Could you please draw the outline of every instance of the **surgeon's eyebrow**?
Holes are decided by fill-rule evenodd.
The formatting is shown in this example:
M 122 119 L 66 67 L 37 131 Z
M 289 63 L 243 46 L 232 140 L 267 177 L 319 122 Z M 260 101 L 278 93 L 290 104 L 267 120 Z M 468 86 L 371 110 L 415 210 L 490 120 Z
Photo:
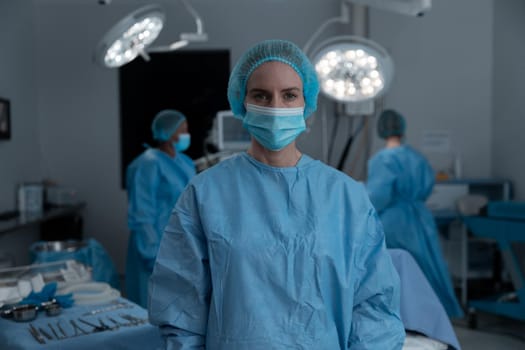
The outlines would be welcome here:
M 253 88 L 249 90 L 248 93 L 267 93 L 268 91 L 269 90 L 258 88 Z
M 270 91 L 265 89 L 259 88 L 253 88 L 249 90 L 248 89 L 248 93 L 267 93 Z M 291 87 L 283 89 L 282 88 L 281 92 L 301 92 L 301 89 L 297 87 Z
M 297 93 L 301 92 L 301 89 L 297 87 L 289 87 L 291 88 L 286 88 L 280 91 L 285 92 L 297 92 Z

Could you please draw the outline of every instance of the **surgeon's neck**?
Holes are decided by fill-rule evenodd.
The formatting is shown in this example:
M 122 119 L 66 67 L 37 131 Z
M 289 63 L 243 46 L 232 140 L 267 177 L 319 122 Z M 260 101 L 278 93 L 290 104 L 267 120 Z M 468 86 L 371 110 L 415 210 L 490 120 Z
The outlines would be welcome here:
M 401 142 L 401 138 L 398 136 L 391 136 L 386 139 L 386 148 L 391 148 L 398 147 L 402 144 Z
M 275 167 L 292 167 L 296 166 L 298 162 L 302 155 L 300 151 L 296 148 L 295 141 L 290 144 L 284 148 L 278 151 L 272 151 L 265 148 L 259 144 L 256 140 L 252 139 L 251 145 L 247 152 L 251 156 L 258 161 L 264 164 Z
M 170 156 L 172 158 L 174 158 L 176 156 L 176 152 L 171 142 L 163 142 L 158 144 L 158 149 L 164 152 Z

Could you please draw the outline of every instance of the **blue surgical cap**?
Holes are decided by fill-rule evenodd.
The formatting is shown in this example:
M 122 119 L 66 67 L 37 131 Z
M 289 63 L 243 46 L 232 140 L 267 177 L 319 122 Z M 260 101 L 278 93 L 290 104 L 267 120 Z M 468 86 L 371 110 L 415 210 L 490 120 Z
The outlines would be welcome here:
M 244 53 L 235 66 L 230 76 L 227 95 L 233 114 L 240 118 L 244 117 L 246 111 L 244 105 L 247 81 L 254 70 L 264 63 L 271 61 L 278 61 L 289 65 L 296 71 L 302 80 L 303 84 L 303 91 L 305 102 L 305 107 L 304 116 L 306 118 L 317 109 L 317 99 L 319 91 L 319 85 L 315 69 L 307 57 L 301 50 L 301 49 L 291 42 L 282 40 L 267 40 L 257 44 Z
M 155 117 L 152 123 L 151 127 L 154 139 L 158 141 L 168 141 L 176 131 L 181 124 L 187 119 L 181 112 L 174 110 L 161 110 Z
M 404 135 L 406 126 L 405 119 L 401 114 L 394 110 L 386 110 L 381 113 L 377 125 L 377 130 L 379 137 L 385 139 L 391 136 L 397 136 L 401 137 Z

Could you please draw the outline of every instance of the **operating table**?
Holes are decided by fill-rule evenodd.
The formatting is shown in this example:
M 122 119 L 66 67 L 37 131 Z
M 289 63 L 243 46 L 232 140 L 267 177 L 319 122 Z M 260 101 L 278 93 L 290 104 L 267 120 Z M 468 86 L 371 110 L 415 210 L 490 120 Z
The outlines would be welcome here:
M 492 239 L 496 241 L 501 252 L 505 268 L 508 272 L 513 286 L 515 290 L 510 296 L 508 294 L 484 300 L 478 300 L 470 301 L 468 305 L 473 311 L 479 310 L 525 321 L 525 277 L 521 263 L 511 244 L 525 242 L 525 202 L 497 201 L 493 202 L 489 202 L 486 208 L 486 216 L 466 216 L 462 218 L 466 225 L 473 235 L 480 237 Z

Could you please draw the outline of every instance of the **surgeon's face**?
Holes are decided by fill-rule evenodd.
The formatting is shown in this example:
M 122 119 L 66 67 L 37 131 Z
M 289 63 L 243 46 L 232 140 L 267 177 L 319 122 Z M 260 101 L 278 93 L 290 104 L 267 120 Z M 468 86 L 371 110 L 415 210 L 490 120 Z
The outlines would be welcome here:
M 187 121 L 183 121 L 179 126 L 175 132 L 173 134 L 169 141 L 172 142 L 177 142 L 179 139 L 179 135 L 188 133 L 188 125 Z
M 303 84 L 301 78 L 293 68 L 284 63 L 276 61 L 265 62 L 253 72 L 248 80 L 246 91 L 245 104 L 252 104 L 266 107 L 281 108 L 286 108 L 303 107 L 305 104 L 303 92 Z

